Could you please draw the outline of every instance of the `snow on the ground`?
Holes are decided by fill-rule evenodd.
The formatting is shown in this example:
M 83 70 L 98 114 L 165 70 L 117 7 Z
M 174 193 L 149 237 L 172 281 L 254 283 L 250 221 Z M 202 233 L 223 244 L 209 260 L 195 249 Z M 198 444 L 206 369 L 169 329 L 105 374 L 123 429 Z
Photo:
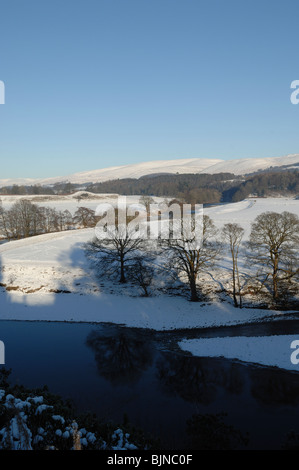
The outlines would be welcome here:
M 94 229 L 86 229 L 47 234 L 21 240 L 8 242 L 0 246 L 0 290 L 1 306 L 0 319 L 105 322 L 113 322 L 130 326 L 161 330 L 165 329 L 207 327 L 245 323 L 259 320 L 265 317 L 283 318 L 284 313 L 255 309 L 236 309 L 228 302 L 221 302 L 214 299 L 208 304 L 192 303 L 180 296 L 159 295 L 147 298 L 138 297 L 136 291 L 129 295 L 115 291 L 114 287 L 96 278 L 84 254 L 83 245 L 93 237 Z M 247 200 L 234 204 L 212 207 L 206 211 L 219 227 L 228 221 L 237 221 L 249 230 L 250 224 L 258 214 L 267 210 L 283 211 L 288 210 L 299 215 L 299 200 L 280 198 Z M 230 282 L 231 278 L 229 257 L 221 260 L 222 268 L 203 279 L 205 287 L 211 287 L 211 293 L 222 283 Z
M 114 323 L 130 327 L 147 328 L 159 331 L 189 328 L 199 328 L 241 324 L 259 321 L 263 319 L 282 318 L 286 312 L 272 311 L 267 311 L 260 309 L 248 309 L 244 308 L 240 311 L 229 304 L 216 304 L 203 306 L 189 302 L 185 299 L 162 296 L 149 298 L 126 297 L 102 292 L 86 296 L 78 294 L 67 294 L 43 293 L 23 294 L 14 292 L 8 294 L 0 293 L 1 307 L 0 320 L 30 320 L 53 321 L 96 322 Z
M 249 198 L 239 202 L 217 205 L 205 208 L 204 212 L 210 216 L 219 229 L 227 222 L 241 224 L 245 230 L 245 238 L 248 238 L 250 231 L 251 224 L 257 216 L 263 212 L 269 211 L 280 212 L 287 211 L 295 213 L 299 216 L 299 199 L 284 197 L 280 197 L 272 198 L 269 197 L 265 198 Z M 127 205 L 133 205 L 138 204 L 141 196 L 121 196 L 121 200 L 117 194 L 94 194 L 81 191 L 72 195 L 58 196 L 47 195 L 43 196 L 1 196 L 0 199 L 4 209 L 9 209 L 13 204 L 21 199 L 27 199 L 40 206 L 47 206 L 61 211 L 68 210 L 73 214 L 80 207 L 86 207 L 95 210 L 101 203 L 109 203 L 116 206 L 119 200 L 126 201 Z M 154 197 L 155 203 L 164 203 L 164 197 Z M 83 194 L 88 194 L 88 197 L 82 197 L 79 201 L 78 197 Z
M 285 369 L 299 371 L 299 366 L 298 362 L 299 354 L 297 353 L 299 346 L 299 335 L 274 335 L 276 336 L 252 337 L 229 337 L 207 338 L 184 340 L 178 343 L 181 349 L 189 352 L 196 356 L 203 357 L 222 357 L 240 360 L 246 362 L 270 366 L 274 366 Z

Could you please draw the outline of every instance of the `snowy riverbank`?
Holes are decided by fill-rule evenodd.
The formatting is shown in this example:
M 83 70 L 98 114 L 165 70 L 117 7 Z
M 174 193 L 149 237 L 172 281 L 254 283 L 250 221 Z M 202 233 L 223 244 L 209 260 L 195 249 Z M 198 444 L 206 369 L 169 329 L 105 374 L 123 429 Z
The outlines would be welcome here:
M 299 372 L 299 364 L 292 362 L 297 362 L 299 355 L 297 352 L 299 344 L 299 335 L 274 335 L 276 336 L 253 337 L 243 337 L 205 338 L 198 339 L 184 340 L 179 343 L 180 348 L 191 353 L 196 356 L 205 357 L 223 357 L 231 359 L 235 359 L 250 363 L 255 363 L 268 366 L 273 366 L 289 370 L 293 370 Z M 294 342 L 298 341 L 298 346 Z
M 146 328 L 157 330 L 168 330 L 190 328 L 203 328 L 242 324 L 268 320 L 279 320 L 285 318 L 290 318 L 290 312 L 270 311 L 259 309 L 237 309 L 227 302 L 222 302 L 205 305 L 198 303 L 192 303 L 183 298 L 163 296 L 149 298 L 131 297 L 101 293 L 92 295 L 45 293 L 23 294 L 16 292 L 5 293 L 1 292 L 0 297 L 1 305 L 0 320 L 32 320 L 90 322 L 109 322 L 133 327 Z

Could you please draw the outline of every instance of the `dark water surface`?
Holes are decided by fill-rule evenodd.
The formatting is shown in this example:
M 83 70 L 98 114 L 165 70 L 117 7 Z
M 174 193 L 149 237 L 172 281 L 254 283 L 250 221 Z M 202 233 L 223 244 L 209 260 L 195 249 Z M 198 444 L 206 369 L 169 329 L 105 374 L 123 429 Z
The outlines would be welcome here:
M 73 400 L 78 412 L 94 412 L 103 419 L 122 422 L 125 412 L 130 421 L 156 437 L 160 437 L 164 448 L 184 449 L 190 447 L 187 420 L 198 414 L 228 413 L 225 422 L 245 432 L 249 432 L 250 438 L 248 449 L 279 449 L 286 441 L 286 434 L 292 430 L 299 432 L 299 373 L 264 367 L 259 367 L 220 358 L 196 358 L 178 351 L 172 338 L 180 339 L 178 333 L 155 333 L 112 325 L 76 323 L 0 321 L 0 339 L 5 343 L 6 361 L 5 368 L 12 368 L 11 381 L 32 388 L 47 385 L 52 392 Z M 277 334 L 280 327 L 272 324 L 256 327 L 239 327 L 196 333 L 201 336 Z M 299 334 L 298 322 L 288 321 L 280 334 Z

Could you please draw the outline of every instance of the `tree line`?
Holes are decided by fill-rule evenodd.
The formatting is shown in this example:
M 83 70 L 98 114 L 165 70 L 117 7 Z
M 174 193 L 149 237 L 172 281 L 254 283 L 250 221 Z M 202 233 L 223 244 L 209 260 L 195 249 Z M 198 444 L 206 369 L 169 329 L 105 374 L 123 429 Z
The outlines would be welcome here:
M 223 191 L 232 186 L 232 180 L 236 180 L 235 175 L 228 173 L 220 173 L 215 175 L 205 174 L 171 174 L 143 176 L 137 179 L 130 178 L 114 180 L 90 185 L 86 188 L 89 192 L 104 193 L 114 193 L 126 195 L 154 195 L 158 197 L 173 197 L 178 198 L 187 203 L 216 203 L 221 201 Z
M 68 183 L 57 183 L 50 186 L 34 184 L 35 185 L 22 185 L 14 184 L 9 186 L 5 186 L 1 187 L 1 195 L 17 195 L 21 196 L 34 195 L 50 195 L 67 194 L 71 194 L 81 189 L 81 185 L 74 184 Z
M 281 171 L 277 170 L 267 171 L 250 176 L 237 176 L 231 173 L 207 174 L 171 174 L 149 175 L 138 178 L 129 178 L 106 181 L 101 183 L 85 184 L 84 190 L 98 194 L 105 194 L 110 193 L 126 195 L 142 195 L 177 198 L 186 203 L 212 204 L 222 202 L 238 202 L 252 195 L 259 197 L 278 195 L 296 196 L 299 192 L 299 169 Z M 15 185 L 1 188 L 2 194 L 15 195 L 40 195 L 71 194 L 82 189 L 82 185 L 78 185 L 70 183 L 59 183 L 50 187 L 34 185 L 28 186 L 21 186 Z
M 96 223 L 97 219 L 93 210 L 85 207 L 78 207 L 73 216 L 69 210 L 62 211 L 51 207 L 37 205 L 26 199 L 21 199 L 16 202 L 8 209 L 4 209 L 0 200 L 0 235 L 4 238 L 9 240 L 25 238 L 46 233 L 56 232 L 80 228 L 94 227 Z
M 228 173 L 221 173 L 213 175 L 207 174 L 187 174 L 165 175 L 157 175 L 145 176 L 138 179 L 125 179 L 109 181 L 90 185 L 86 188 L 89 192 L 102 193 L 116 193 L 126 195 L 153 195 L 163 197 L 171 197 L 180 199 L 182 202 L 194 204 L 197 203 L 206 204 L 210 204 L 222 202 L 237 202 L 246 198 L 251 195 L 258 197 L 277 195 L 295 196 L 299 194 L 299 170 L 265 172 L 250 176 L 241 177 Z
M 246 179 L 246 180 L 237 187 L 233 189 L 231 196 L 232 202 L 237 202 L 246 198 L 251 194 L 261 197 L 269 196 L 277 194 L 284 195 L 299 195 L 299 170 L 294 171 L 282 171 L 261 173 Z
M 187 174 L 165 175 L 157 175 L 145 176 L 138 179 L 123 179 L 104 182 L 90 185 L 86 188 L 89 192 L 102 193 L 114 193 L 126 195 L 143 195 L 178 198 L 183 202 L 193 204 L 197 203 L 206 204 L 210 204 L 222 202 L 237 202 L 246 198 L 251 195 L 258 197 L 277 195 L 295 196 L 299 194 L 299 170 L 281 171 L 265 172 L 250 176 L 241 177 L 228 173 L 221 173 L 213 175 L 207 174 Z

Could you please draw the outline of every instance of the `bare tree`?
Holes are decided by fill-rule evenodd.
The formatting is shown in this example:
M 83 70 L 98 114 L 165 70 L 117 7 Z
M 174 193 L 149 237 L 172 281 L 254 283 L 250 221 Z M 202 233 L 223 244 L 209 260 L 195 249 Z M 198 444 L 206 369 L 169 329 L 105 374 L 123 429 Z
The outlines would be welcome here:
M 96 223 L 95 211 L 91 209 L 84 207 L 79 207 L 76 211 L 73 218 L 74 222 L 75 223 L 85 228 L 90 227 L 94 227 Z
M 244 235 L 244 230 L 239 224 L 233 223 L 228 223 L 223 226 L 222 233 L 224 240 L 228 243 L 232 261 L 232 269 L 233 291 L 233 298 L 235 307 L 239 307 L 242 308 L 242 300 L 240 282 L 238 266 L 238 260 L 239 250 L 242 239 Z M 238 306 L 237 293 L 239 297 L 239 304 Z
M 69 230 L 70 228 L 73 224 L 73 219 L 72 215 L 70 211 L 66 209 L 67 210 L 61 211 L 59 211 L 57 218 L 57 222 L 58 226 L 61 231 L 65 230 Z
M 126 272 L 127 266 L 133 263 L 133 262 L 140 253 L 138 252 L 144 247 L 144 241 L 140 238 L 136 238 L 131 230 L 126 226 L 119 225 L 114 228 L 114 230 L 107 228 L 107 237 L 99 239 L 95 237 L 91 242 L 87 244 L 87 252 L 94 260 L 100 272 L 105 273 L 108 275 L 119 275 L 119 283 L 126 283 Z
M 41 207 L 39 208 L 40 214 L 40 219 L 41 229 L 43 233 L 49 233 L 58 230 L 56 220 L 57 216 L 57 212 L 54 208 L 46 207 Z
M 140 197 L 139 202 L 139 203 L 144 205 L 146 209 L 148 215 L 150 211 L 150 205 L 155 203 L 155 200 L 150 196 L 144 195 Z
M 217 230 L 213 222 L 208 215 L 204 215 L 202 229 L 202 242 L 198 245 L 195 241 L 196 234 L 182 232 L 180 238 L 170 238 L 161 241 L 161 246 L 167 259 L 167 269 L 172 268 L 178 276 L 182 274 L 187 276 L 191 296 L 190 300 L 195 302 L 199 300 L 197 289 L 197 283 L 199 274 L 208 268 L 211 267 L 219 251 L 220 246 L 216 239 Z
M 297 276 L 299 272 L 299 219 L 297 215 L 286 211 L 282 213 L 270 212 L 261 213 L 256 219 L 252 225 L 249 243 L 249 247 L 250 251 L 248 255 L 249 260 L 253 265 L 257 266 L 257 277 L 260 281 L 262 286 L 265 286 L 270 292 L 274 301 L 278 301 L 283 286 Z
M 11 239 L 18 238 L 19 228 L 19 222 L 17 218 L 15 218 L 12 210 L 4 210 L 2 207 L 1 214 L 1 229 L 5 235 L 7 239 Z
M 139 286 L 142 290 L 145 297 L 148 297 L 150 293 L 149 289 L 154 277 L 155 269 L 148 256 L 137 256 L 129 267 L 128 272 L 130 279 Z

